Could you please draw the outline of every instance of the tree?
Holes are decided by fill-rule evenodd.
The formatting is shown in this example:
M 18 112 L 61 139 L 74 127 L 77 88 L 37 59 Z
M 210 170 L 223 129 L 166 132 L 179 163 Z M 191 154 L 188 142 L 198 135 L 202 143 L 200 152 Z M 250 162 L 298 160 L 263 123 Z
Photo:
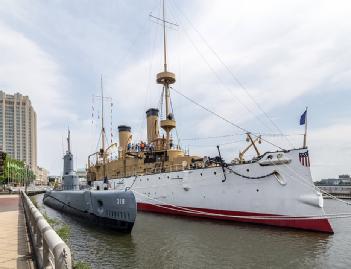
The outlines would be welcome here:
M 3 171 L 2 175 L 0 172 L 0 184 L 9 183 L 11 183 L 23 185 L 27 182 L 27 183 L 31 182 L 35 179 L 35 175 L 33 171 L 26 166 L 24 162 L 19 160 L 13 159 L 7 154 L 4 161 L 3 162 Z M 1 158 L 3 156 L 1 155 L 0 155 Z M 0 167 L 0 171 L 1 173 L 1 169 Z M 1 160 L 0 163 L 1 165 Z

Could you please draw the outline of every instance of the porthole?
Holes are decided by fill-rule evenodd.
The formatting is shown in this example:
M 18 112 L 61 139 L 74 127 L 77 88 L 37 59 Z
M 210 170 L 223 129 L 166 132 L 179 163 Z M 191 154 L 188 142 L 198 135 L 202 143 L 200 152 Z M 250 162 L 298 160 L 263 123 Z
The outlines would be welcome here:
M 248 172 L 251 170 L 247 169 L 245 170 Z
M 259 189 L 256 189 L 256 192 L 259 192 Z
M 214 175 L 216 175 L 216 171 L 214 171 Z
M 200 173 L 200 177 L 201 176 L 204 174 Z

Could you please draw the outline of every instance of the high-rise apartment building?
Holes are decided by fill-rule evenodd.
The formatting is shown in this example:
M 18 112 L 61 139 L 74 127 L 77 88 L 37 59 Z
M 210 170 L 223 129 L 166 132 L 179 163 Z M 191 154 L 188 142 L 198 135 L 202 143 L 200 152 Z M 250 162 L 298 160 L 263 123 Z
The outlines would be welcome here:
M 29 164 L 34 171 L 37 166 L 37 124 L 36 113 L 32 106 L 28 96 L 24 96 L 19 93 L 15 93 L 14 95 L 10 95 L 0 90 L 0 149 L 4 150 L 8 154 L 15 159 L 24 161 L 28 166 Z

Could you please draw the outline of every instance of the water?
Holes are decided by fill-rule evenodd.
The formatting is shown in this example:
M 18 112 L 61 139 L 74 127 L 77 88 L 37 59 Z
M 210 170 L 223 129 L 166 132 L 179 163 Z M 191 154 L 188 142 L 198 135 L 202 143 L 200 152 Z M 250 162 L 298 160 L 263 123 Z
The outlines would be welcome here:
M 80 260 L 90 264 L 92 268 L 251 268 L 351 268 L 351 219 L 339 219 L 331 222 L 336 233 L 332 235 L 255 225 L 203 220 L 169 216 L 139 212 L 133 231 L 130 235 L 120 234 L 116 232 L 106 231 L 87 225 L 72 217 L 54 210 L 42 204 L 42 195 L 38 195 L 37 199 L 49 216 L 60 219 L 71 227 L 70 244 L 75 260 Z M 351 212 L 351 206 L 347 206 L 331 200 L 325 200 L 325 206 L 327 213 L 338 212 Z

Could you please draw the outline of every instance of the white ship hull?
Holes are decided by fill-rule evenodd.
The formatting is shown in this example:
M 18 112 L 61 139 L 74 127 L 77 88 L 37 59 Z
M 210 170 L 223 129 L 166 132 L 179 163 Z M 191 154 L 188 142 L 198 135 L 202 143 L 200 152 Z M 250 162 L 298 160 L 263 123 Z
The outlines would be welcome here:
M 231 165 L 225 169 L 225 177 L 221 166 L 200 169 L 136 176 L 110 180 L 111 188 L 118 189 L 131 189 L 135 194 L 139 210 L 171 214 L 256 223 L 333 233 L 332 228 L 324 212 L 322 195 L 314 188 L 309 167 L 309 161 L 299 159 L 299 153 L 306 153 L 307 149 L 298 149 L 285 152 L 266 153 L 257 161 L 243 164 Z M 94 184 L 102 184 L 98 182 Z

